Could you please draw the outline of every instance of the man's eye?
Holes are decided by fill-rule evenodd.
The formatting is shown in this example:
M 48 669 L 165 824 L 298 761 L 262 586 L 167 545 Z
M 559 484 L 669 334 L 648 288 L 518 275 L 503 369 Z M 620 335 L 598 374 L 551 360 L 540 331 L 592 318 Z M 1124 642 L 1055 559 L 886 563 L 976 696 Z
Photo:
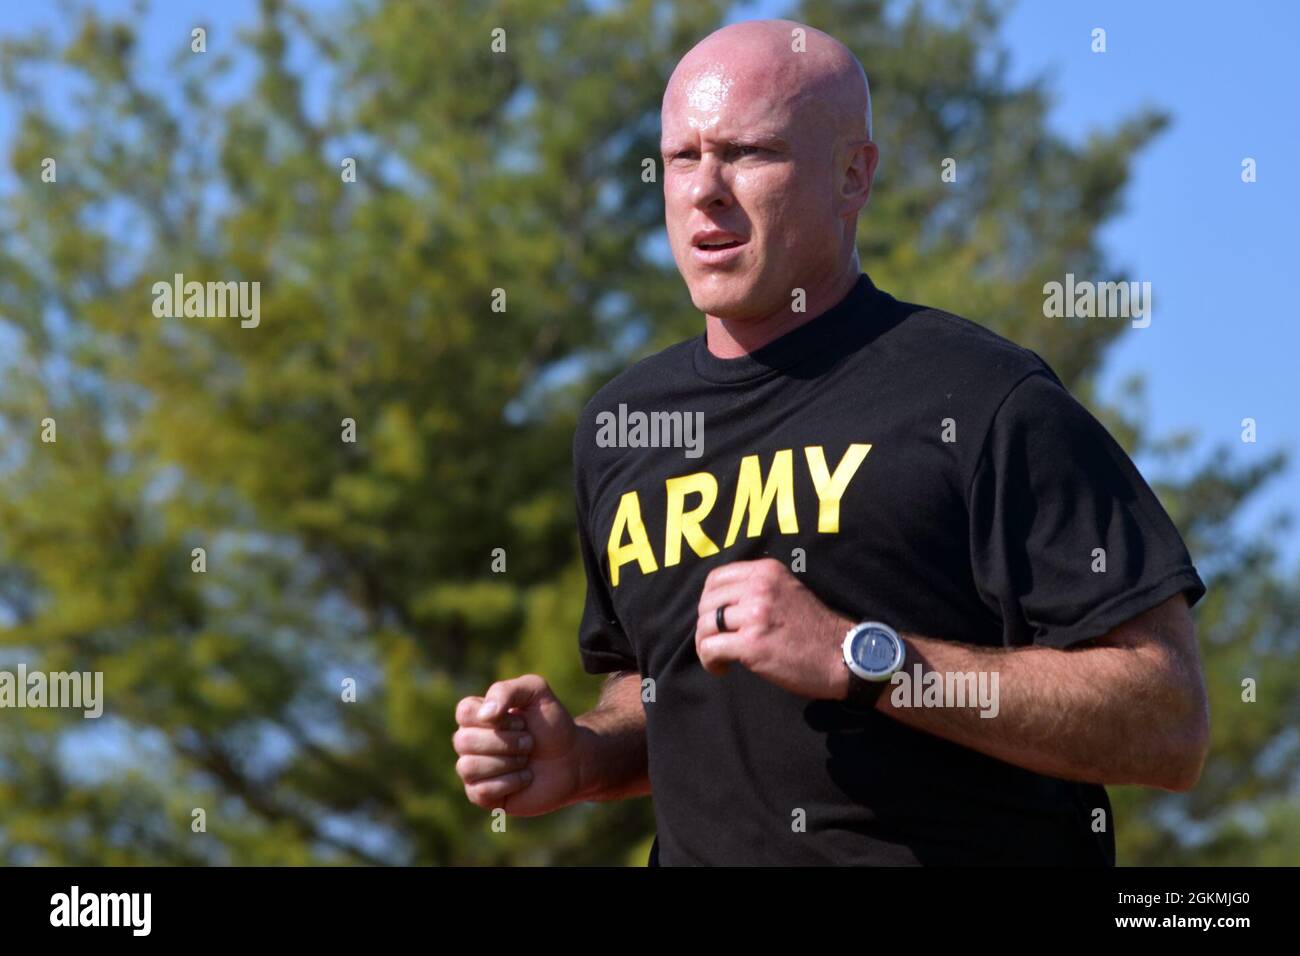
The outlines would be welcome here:
M 733 152 L 744 155 L 761 152 L 763 151 L 761 147 L 750 145 L 738 145 L 733 148 Z

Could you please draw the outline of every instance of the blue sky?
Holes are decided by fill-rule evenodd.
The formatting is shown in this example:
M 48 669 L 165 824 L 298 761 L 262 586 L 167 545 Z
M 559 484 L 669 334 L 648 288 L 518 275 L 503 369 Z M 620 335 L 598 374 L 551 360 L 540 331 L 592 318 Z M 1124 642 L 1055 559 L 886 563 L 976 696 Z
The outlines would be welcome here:
M 1115 267 L 1154 285 L 1152 327 L 1130 332 L 1112 353 L 1101 381 L 1103 396 L 1117 395 L 1117 383 L 1135 371 L 1147 377 L 1147 423 L 1156 435 L 1194 428 L 1207 448 L 1226 443 L 1238 462 L 1263 457 L 1279 448 L 1300 449 L 1300 430 L 1295 421 L 1295 351 L 1300 342 L 1285 276 L 1296 252 L 1295 217 L 1300 208 L 1300 184 L 1285 163 L 1300 152 L 1300 72 L 1294 39 L 1300 32 L 1300 5 L 1289 0 L 1264 0 L 1227 6 L 1207 0 L 1165 0 L 1137 3 L 1114 0 L 1025 0 L 1012 7 L 1003 27 L 1015 81 L 1046 75 L 1056 100 L 1049 120 L 1059 134 L 1076 143 L 1149 105 L 1171 113 L 1172 126 L 1139 156 L 1125 209 L 1103 232 L 1103 243 Z M 192 25 L 207 24 L 212 39 L 253 19 L 254 0 L 170 0 L 153 4 L 143 30 L 144 56 L 163 70 L 173 44 L 186 42 Z M 0 0 L 0 38 L 59 23 L 61 5 Z M 1300 500 L 1299 462 L 1243 513 L 1243 529 L 1259 528 L 1268 516 Z M 744 7 L 740 17 L 782 14 L 791 4 L 767 0 Z M 1283 552 L 1289 564 L 1300 568 L 1300 533 L 1291 532 Z M 1249 155 L 1258 163 L 1258 182 L 1242 184 L 1239 163 Z M 1241 419 L 1258 421 L 1258 444 L 1240 442 Z M 130 10 L 132 0 L 99 0 L 94 7 L 114 14 Z M 1091 52 L 1091 30 L 1106 29 L 1107 53 Z M 8 149 L 11 120 L 0 110 L 0 149 Z
M 1294 45 L 1300 23 L 1300 4 L 1283 0 L 1226 5 L 1207 2 L 1021 2 L 1009 16 L 1004 34 L 1014 55 L 1015 79 L 1046 72 L 1057 95 L 1051 123 L 1060 134 L 1075 142 L 1144 106 L 1157 106 L 1171 115 L 1171 126 L 1137 157 L 1125 210 L 1101 234 L 1113 263 L 1154 284 L 1153 326 L 1129 333 L 1116 348 L 1102 378 L 1103 390 L 1136 370 L 1147 376 L 1149 421 L 1157 434 L 1194 427 L 1210 446 L 1226 441 L 1242 462 L 1300 446 L 1295 351 L 1300 342 L 1287 275 L 1295 276 L 1296 215 L 1300 208 L 1300 185 L 1285 165 L 1300 149 L 1300 64 Z M 1244 528 L 1256 527 L 1269 514 L 1300 501 L 1300 463 L 1295 463 L 1244 516 Z M 1093 27 L 1107 29 L 1107 53 L 1094 55 L 1088 46 Z M 1242 444 L 1240 422 L 1250 416 L 1258 422 L 1258 444 Z M 1291 531 L 1284 553 L 1293 568 L 1300 558 L 1300 534 Z M 1241 160 L 1256 159 L 1258 182 L 1241 183 Z

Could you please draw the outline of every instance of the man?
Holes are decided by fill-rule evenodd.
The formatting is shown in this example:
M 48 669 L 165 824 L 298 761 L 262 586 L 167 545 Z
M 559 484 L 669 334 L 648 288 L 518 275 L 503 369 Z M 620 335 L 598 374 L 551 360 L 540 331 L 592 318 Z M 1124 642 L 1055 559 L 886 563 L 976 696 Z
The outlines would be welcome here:
M 786 20 L 733 24 L 704 39 L 675 68 L 663 100 L 666 225 L 676 263 L 705 322 L 705 334 L 642 361 L 602 388 L 586 407 L 573 442 L 579 527 L 589 591 L 578 643 L 586 670 L 611 673 L 598 707 L 574 720 L 537 674 L 500 682 L 457 705 L 456 764 L 472 803 L 528 817 L 581 801 L 653 794 L 657 831 L 651 864 L 960 863 L 1114 864 L 1113 819 L 1103 784 L 1129 783 L 1184 791 L 1197 781 L 1208 745 L 1208 710 L 1189 607 L 1206 591 L 1173 524 L 1127 456 L 1038 356 L 959 316 L 893 299 L 861 272 L 854 235 L 877 165 L 866 76 L 851 52 L 827 35 Z M 703 454 L 694 459 L 671 447 L 614 447 L 599 434 L 619 411 L 703 413 Z

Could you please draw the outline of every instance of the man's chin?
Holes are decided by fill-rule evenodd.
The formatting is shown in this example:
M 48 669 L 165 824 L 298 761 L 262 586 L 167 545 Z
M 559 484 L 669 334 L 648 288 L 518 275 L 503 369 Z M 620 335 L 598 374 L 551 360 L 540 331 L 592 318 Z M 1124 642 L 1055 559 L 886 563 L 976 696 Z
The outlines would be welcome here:
M 746 318 L 753 314 L 757 305 L 755 291 L 750 284 L 736 280 L 724 282 L 706 279 L 692 284 L 689 289 L 693 305 L 702 313 L 726 320 Z

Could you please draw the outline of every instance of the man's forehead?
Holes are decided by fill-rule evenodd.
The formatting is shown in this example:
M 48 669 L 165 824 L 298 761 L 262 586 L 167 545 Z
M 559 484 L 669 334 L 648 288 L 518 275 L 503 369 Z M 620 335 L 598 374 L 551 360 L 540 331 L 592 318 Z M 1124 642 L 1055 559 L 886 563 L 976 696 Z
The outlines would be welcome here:
M 671 86 L 664 100 L 661 119 L 664 139 L 696 136 L 723 137 L 736 135 L 782 137 L 789 132 L 792 110 L 788 95 L 773 87 L 769 77 L 747 76 L 740 72 L 715 66 L 693 72 Z

